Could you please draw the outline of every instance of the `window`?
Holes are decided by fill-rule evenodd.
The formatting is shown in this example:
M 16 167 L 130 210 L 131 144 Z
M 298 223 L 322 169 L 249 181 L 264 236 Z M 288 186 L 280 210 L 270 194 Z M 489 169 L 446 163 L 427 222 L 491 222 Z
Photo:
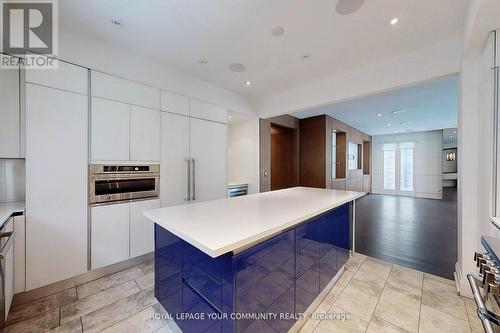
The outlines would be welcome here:
M 396 190 L 396 144 L 384 144 L 383 147 L 383 186 L 384 190 Z
M 401 143 L 400 146 L 400 191 L 414 191 L 414 186 L 413 182 L 414 178 L 414 142 L 408 142 L 406 143 Z
M 392 192 L 399 194 L 404 194 L 410 192 L 414 192 L 414 152 L 415 146 L 414 142 L 404 142 L 400 143 L 389 143 L 383 144 L 383 189 Z

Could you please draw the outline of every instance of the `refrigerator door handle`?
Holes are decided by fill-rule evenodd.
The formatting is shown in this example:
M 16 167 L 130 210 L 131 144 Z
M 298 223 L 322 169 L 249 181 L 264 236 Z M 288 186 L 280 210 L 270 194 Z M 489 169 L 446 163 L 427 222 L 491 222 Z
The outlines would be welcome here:
M 187 183 L 186 181 L 187 189 L 187 193 L 184 199 L 187 203 L 188 202 L 191 200 L 191 159 L 189 158 L 185 158 L 187 170 Z
M 196 200 L 196 172 L 195 165 L 196 167 L 195 159 L 193 158 L 191 159 L 192 163 L 192 187 L 191 200 L 194 201 Z

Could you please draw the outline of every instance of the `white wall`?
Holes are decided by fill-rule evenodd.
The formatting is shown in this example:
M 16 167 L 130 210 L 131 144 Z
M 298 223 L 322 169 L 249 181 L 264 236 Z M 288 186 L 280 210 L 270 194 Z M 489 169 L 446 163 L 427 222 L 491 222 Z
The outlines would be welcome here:
M 255 117 L 253 119 L 228 125 L 228 182 L 235 182 L 248 183 L 249 187 L 249 194 L 259 193 L 259 120 Z
M 491 181 L 491 159 L 489 162 L 484 154 L 493 140 L 490 129 L 485 131 L 485 120 L 489 117 L 480 110 L 480 101 L 481 63 L 479 55 L 488 37 L 490 31 L 500 28 L 500 1 L 471 0 L 469 6 L 463 37 L 463 48 L 461 64 L 459 95 L 460 93 L 459 126 L 458 132 L 459 138 L 458 165 L 459 174 L 458 185 L 458 260 L 455 273 L 460 293 L 466 296 L 472 296 L 466 274 L 477 271 L 473 257 L 474 252 L 483 250 L 479 240 L 482 233 L 493 234 L 494 230 L 487 217 L 490 209 Z
M 253 115 L 254 112 L 245 98 L 238 94 L 224 88 L 183 73 L 147 58 L 136 55 L 127 50 L 118 48 L 87 37 L 61 27 L 59 31 L 59 57 L 63 60 L 94 69 L 176 93 L 225 107 L 230 110 Z
M 373 193 L 384 193 L 383 186 L 383 153 L 382 149 L 383 143 L 415 142 L 414 165 L 414 182 L 415 196 L 425 198 L 442 199 L 442 169 L 441 165 L 442 151 L 442 130 L 436 131 L 419 132 L 377 136 L 372 136 L 372 154 L 373 158 L 372 167 L 372 189 Z

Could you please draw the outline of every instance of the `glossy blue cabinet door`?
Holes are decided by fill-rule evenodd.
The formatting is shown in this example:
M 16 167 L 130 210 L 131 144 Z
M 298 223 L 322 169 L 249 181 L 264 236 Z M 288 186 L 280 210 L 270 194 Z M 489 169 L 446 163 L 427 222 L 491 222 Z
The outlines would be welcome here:
M 182 312 L 182 249 L 184 241 L 167 231 L 163 228 L 155 224 L 155 296 L 162 305 L 173 317 Z M 177 322 L 178 325 L 182 328 L 182 323 Z
M 233 264 L 235 284 L 234 311 L 238 313 L 294 313 L 294 231 L 291 230 L 238 254 L 233 257 Z M 294 323 L 294 320 L 282 320 L 261 321 L 243 320 L 235 321 L 235 332 L 287 332 Z
M 320 278 L 319 285 L 320 290 L 324 289 L 337 273 L 339 269 L 337 261 L 337 256 L 338 250 L 335 241 L 340 228 L 339 224 L 344 222 L 338 218 L 336 209 L 335 211 L 325 214 L 319 222 L 319 235 L 318 240 L 320 244 L 319 255 Z
M 335 239 L 337 248 L 337 266 L 339 270 L 349 259 L 350 243 L 350 204 L 345 204 L 335 210 L 336 217 L 334 218 L 339 221 Z
M 320 242 L 318 242 L 319 232 L 319 227 L 322 217 L 316 217 L 307 223 L 295 228 L 296 246 L 296 271 L 295 275 L 296 299 L 295 310 L 298 314 L 304 312 L 307 308 L 318 295 L 320 291 L 320 260 Z

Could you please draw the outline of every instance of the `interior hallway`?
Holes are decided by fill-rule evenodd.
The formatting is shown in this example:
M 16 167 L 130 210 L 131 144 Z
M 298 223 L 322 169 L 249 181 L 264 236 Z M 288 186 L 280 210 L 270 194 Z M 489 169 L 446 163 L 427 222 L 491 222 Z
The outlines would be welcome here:
M 356 201 L 356 251 L 373 257 L 450 279 L 453 279 L 454 266 L 457 261 L 457 207 L 456 188 L 443 188 L 443 200 L 425 199 L 419 198 L 371 194 Z

